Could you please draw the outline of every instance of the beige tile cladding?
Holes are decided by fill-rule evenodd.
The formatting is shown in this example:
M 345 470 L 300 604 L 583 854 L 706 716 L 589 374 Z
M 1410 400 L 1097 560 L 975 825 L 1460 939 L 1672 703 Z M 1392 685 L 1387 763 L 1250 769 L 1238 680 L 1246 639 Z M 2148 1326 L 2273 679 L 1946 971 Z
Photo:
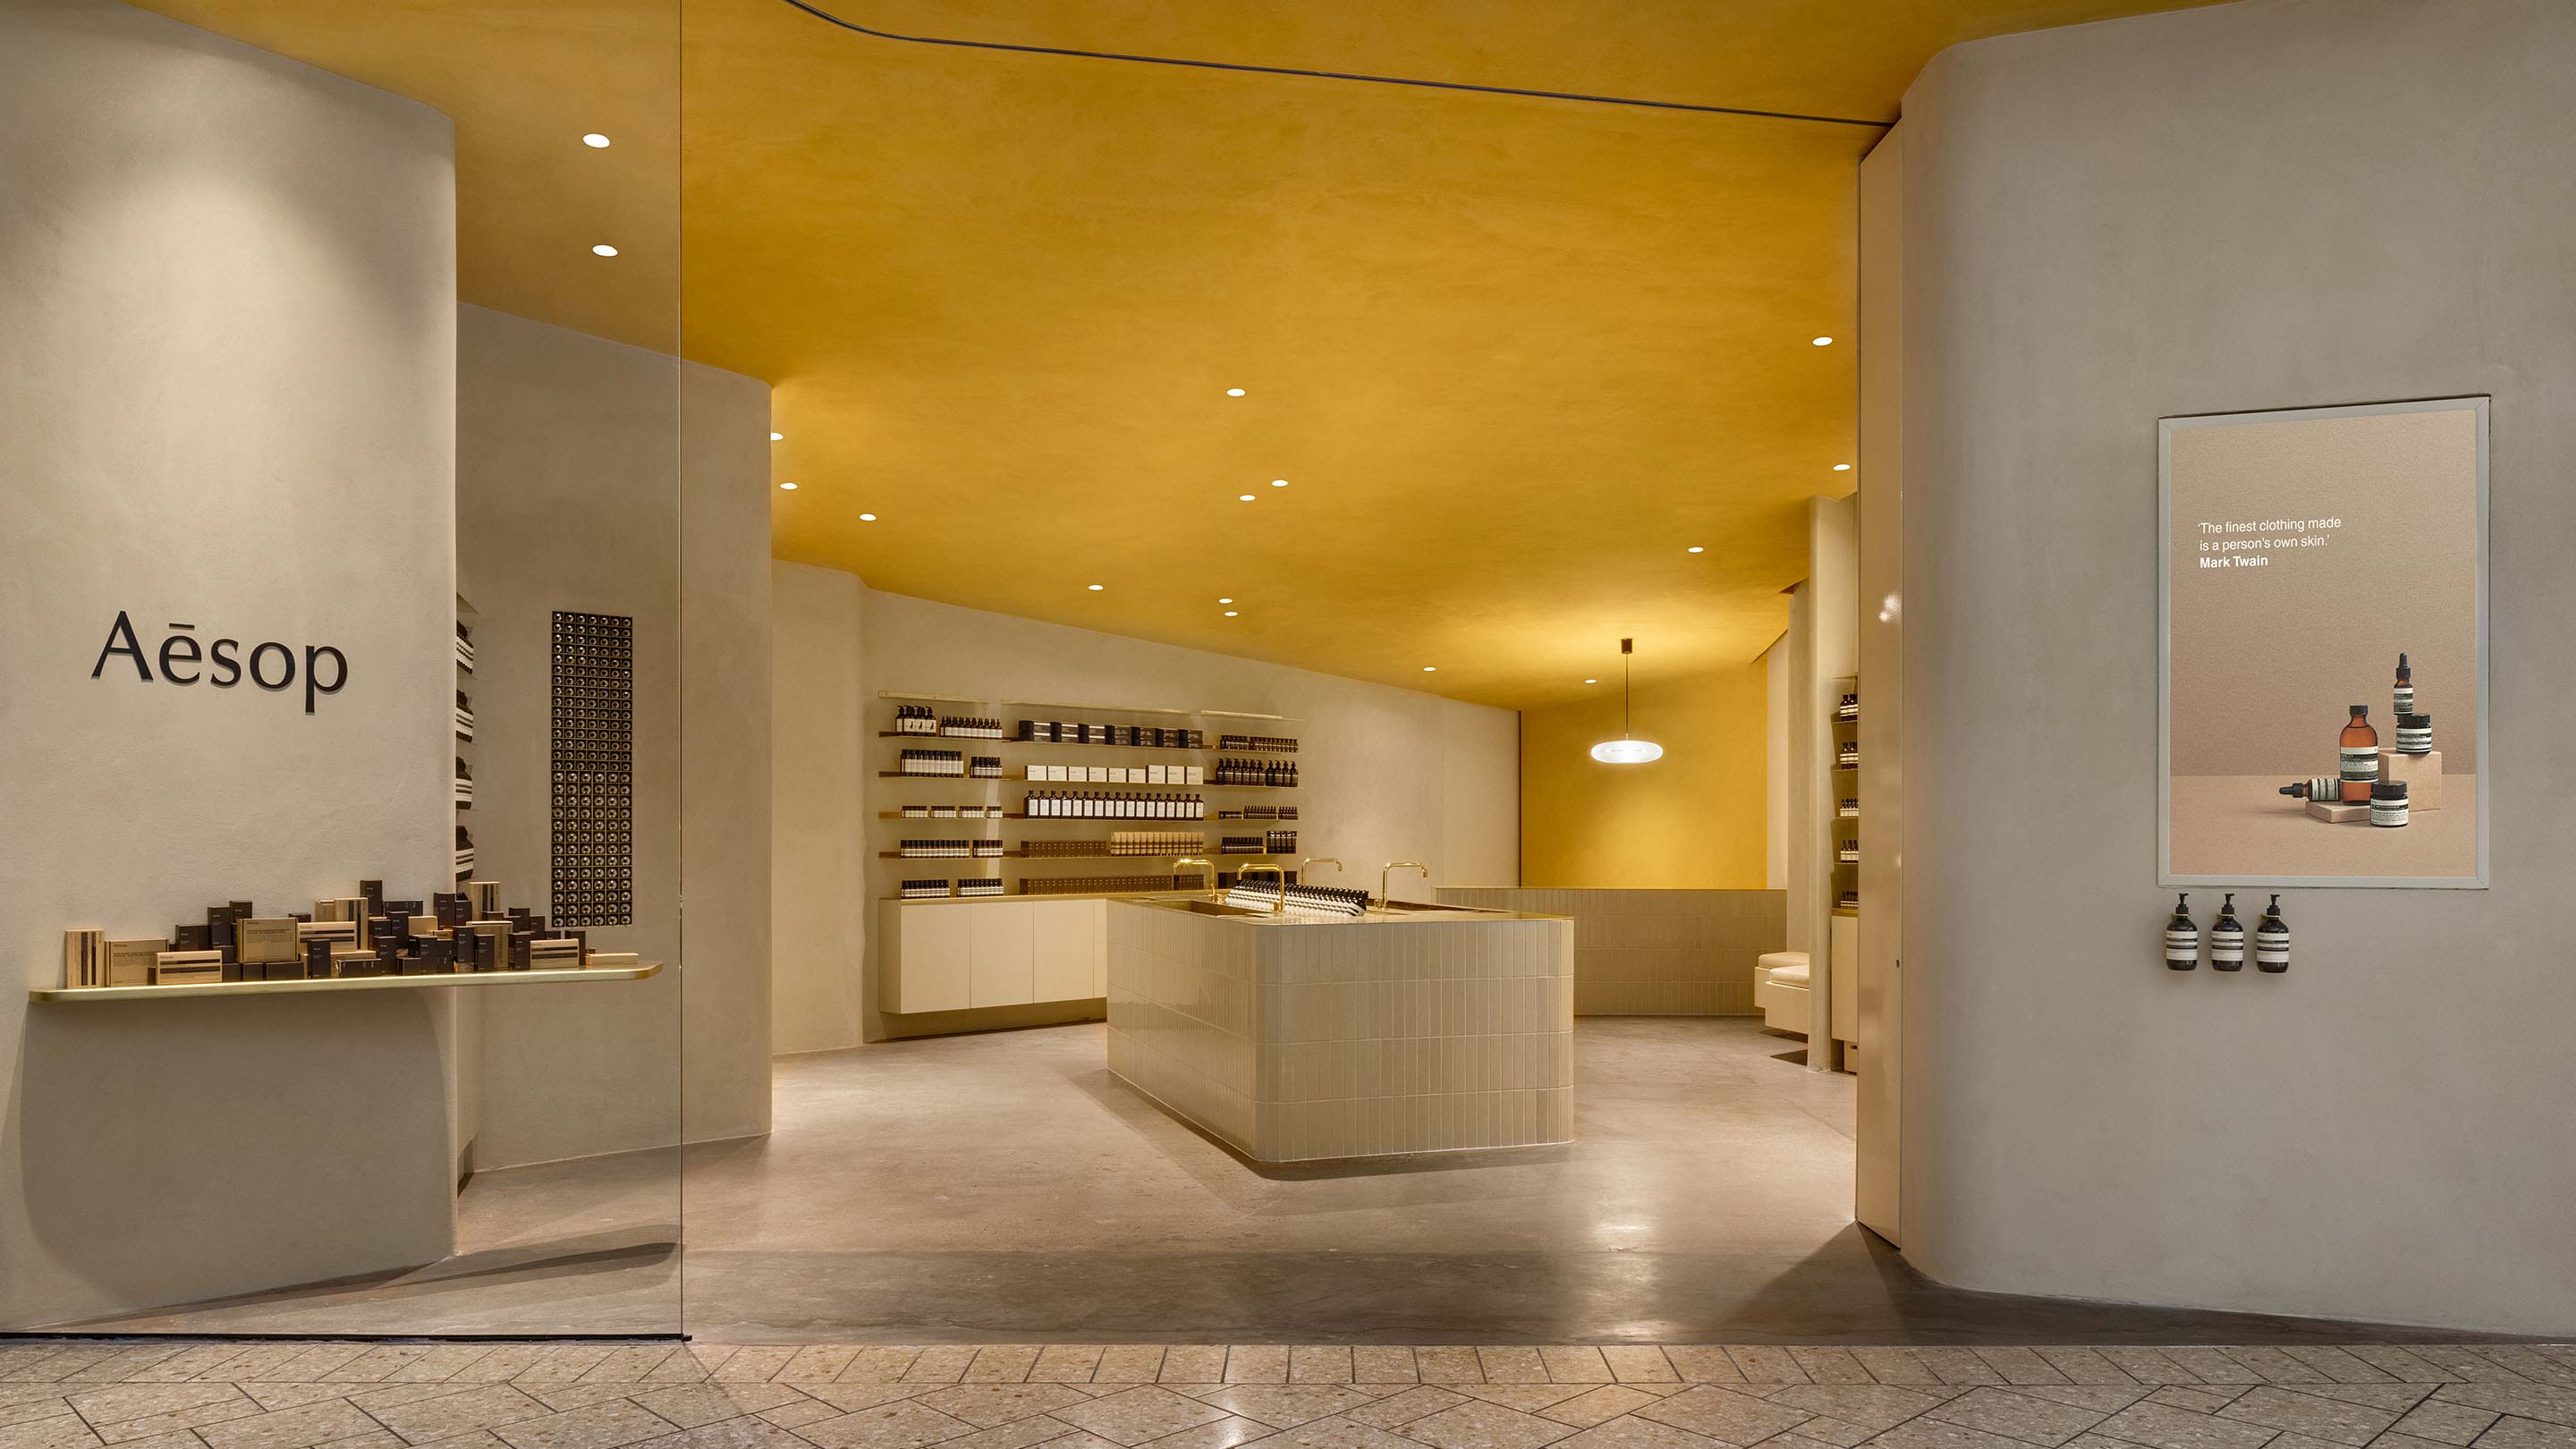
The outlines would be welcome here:
M 1147 908 L 1113 906 L 1110 915 L 1109 1066 L 1121 1079 L 1260 1161 L 1288 1161 L 1559 1142 L 1573 1136 L 1572 931 L 1565 921 L 1408 921 L 1379 925 L 1268 926 Z
M 1570 916 L 1575 922 L 1574 1010 L 1577 1015 L 1756 1015 L 1752 975 L 1758 955 L 1786 948 L 1785 893 L 1771 890 L 1577 890 L 1441 889 L 1438 899 L 1446 904 Z

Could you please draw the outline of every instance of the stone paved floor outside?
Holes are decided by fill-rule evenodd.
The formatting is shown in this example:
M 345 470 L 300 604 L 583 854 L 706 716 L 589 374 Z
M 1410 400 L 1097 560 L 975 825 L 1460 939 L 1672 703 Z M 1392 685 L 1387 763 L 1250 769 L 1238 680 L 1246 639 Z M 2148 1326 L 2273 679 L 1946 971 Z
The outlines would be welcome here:
M 1769 1347 L 775 1346 L 580 1343 L 28 1342 L 0 1343 L 0 1449 L 409 1449 L 930 1449 L 1542 1449 L 2362 1449 L 2576 1449 L 2576 1348 L 2562 1345 L 2199 1347 Z

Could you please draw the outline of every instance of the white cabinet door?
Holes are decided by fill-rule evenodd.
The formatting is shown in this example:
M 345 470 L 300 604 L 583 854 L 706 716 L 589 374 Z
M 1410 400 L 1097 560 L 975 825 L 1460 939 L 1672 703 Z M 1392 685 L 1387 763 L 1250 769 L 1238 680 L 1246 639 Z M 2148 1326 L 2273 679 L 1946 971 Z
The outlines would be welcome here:
M 1091 967 L 1092 977 L 1090 996 L 1104 998 L 1108 995 L 1108 900 L 1097 900 L 1084 903 L 1088 908 L 1088 929 L 1092 955 Z
M 893 902 L 886 907 L 898 920 L 889 937 L 896 948 L 884 963 L 880 1006 L 890 1013 L 909 1013 L 962 1009 L 969 1005 L 970 918 L 980 912 L 974 906 Z
M 1035 1000 L 1062 1001 L 1101 996 L 1105 989 L 1099 980 L 1105 925 L 1105 901 L 1035 902 Z
M 999 901 L 952 908 L 969 917 L 969 984 L 967 1004 L 977 1008 L 1024 1004 L 1036 1000 L 1034 969 L 1035 902 Z

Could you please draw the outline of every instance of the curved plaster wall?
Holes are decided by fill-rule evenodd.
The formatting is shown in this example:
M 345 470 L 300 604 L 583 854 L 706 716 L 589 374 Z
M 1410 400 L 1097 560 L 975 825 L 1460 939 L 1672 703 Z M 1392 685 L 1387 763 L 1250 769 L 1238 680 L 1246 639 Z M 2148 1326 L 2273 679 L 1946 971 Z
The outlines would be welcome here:
M 61 930 L 79 923 L 128 939 L 161 936 L 210 902 L 247 896 L 264 909 L 302 908 L 375 877 L 405 896 L 443 886 L 449 870 L 455 296 L 452 129 L 427 108 L 106 0 L 18 0 L 0 8 L 0 674 L 0 952 L 0 1325 L 21 1326 L 433 1262 L 453 1247 L 452 1007 L 415 991 L 114 1005 L 31 1005 L 22 988 L 59 982 Z M 348 659 L 346 687 L 304 714 L 301 693 L 143 681 L 121 661 L 93 679 L 93 663 L 120 609 L 152 651 L 183 621 L 201 638 L 333 645 Z
M 1907 94 L 1904 128 L 1904 667 L 1912 738 L 1905 765 L 1906 1251 L 1933 1276 L 1974 1288 L 2547 1333 L 2576 1329 L 2576 1140 L 2565 1127 L 2576 1081 L 2568 878 L 2576 872 L 2576 813 L 2566 809 L 2560 736 L 2576 710 L 2567 558 L 2576 545 L 2576 132 L 2564 123 L 2565 77 L 2576 72 L 2576 8 L 2551 0 L 2252 0 L 2246 3 L 1979 42 L 1944 53 Z M 2286 977 L 2167 973 L 2159 964 L 2157 869 L 2156 420 L 2162 415 L 2493 393 L 2492 751 L 2498 771 L 2490 891 L 2310 890 L 2284 893 L 2297 955 Z M 2267 641 L 2244 640 L 2245 686 L 2259 688 Z

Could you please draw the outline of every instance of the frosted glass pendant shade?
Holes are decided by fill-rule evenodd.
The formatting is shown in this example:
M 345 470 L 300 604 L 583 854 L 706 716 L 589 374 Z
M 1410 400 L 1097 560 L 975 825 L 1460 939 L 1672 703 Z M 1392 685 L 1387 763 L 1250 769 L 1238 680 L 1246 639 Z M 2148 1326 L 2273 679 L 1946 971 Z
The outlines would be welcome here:
M 1589 753 L 1597 761 L 1612 764 L 1643 764 L 1660 759 L 1664 752 L 1660 745 L 1650 741 L 1624 738 L 1595 744 Z
M 1618 765 L 1650 763 L 1660 759 L 1664 752 L 1660 745 L 1651 741 L 1633 738 L 1630 733 L 1630 693 L 1629 660 L 1633 653 L 1633 638 L 1623 638 L 1621 642 L 1622 662 L 1622 738 L 1598 743 L 1590 748 L 1590 756 L 1597 762 Z

